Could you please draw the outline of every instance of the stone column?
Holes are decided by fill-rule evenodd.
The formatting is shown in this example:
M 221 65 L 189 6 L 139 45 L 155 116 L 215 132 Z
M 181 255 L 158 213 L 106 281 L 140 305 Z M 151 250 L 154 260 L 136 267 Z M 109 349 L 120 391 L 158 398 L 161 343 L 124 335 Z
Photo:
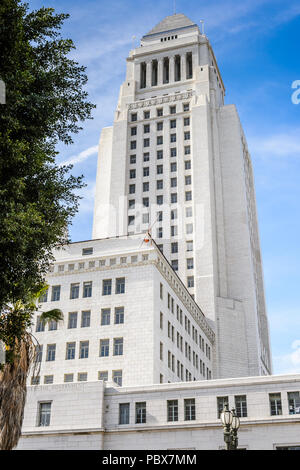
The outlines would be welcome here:
M 152 87 L 151 86 L 152 71 L 151 68 L 151 61 L 150 61 L 146 63 L 146 88 Z
M 172 57 L 169 57 L 169 83 L 174 83 L 175 78 L 174 61 L 174 56 L 170 56 Z
M 159 59 L 158 62 L 158 83 L 157 81 L 158 86 L 162 85 L 163 83 L 163 59 Z
M 187 75 L 186 58 L 186 54 L 183 54 L 181 57 L 181 81 L 187 79 Z

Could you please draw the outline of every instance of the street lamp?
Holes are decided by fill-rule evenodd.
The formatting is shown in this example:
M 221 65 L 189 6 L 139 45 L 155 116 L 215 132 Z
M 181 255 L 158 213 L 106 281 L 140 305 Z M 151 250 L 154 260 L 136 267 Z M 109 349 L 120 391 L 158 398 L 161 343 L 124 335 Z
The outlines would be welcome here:
M 224 440 L 226 444 L 226 450 L 236 450 L 238 445 L 238 440 L 237 433 L 240 426 L 240 421 L 233 408 L 231 412 L 226 404 L 220 416 L 221 420 L 224 430 Z

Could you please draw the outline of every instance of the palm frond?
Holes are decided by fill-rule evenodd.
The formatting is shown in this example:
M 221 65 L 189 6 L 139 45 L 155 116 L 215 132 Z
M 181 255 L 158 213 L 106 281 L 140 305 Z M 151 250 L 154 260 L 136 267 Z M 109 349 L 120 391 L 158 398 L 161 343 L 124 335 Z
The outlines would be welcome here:
M 43 312 L 40 317 L 40 321 L 41 321 L 46 324 L 52 321 L 57 321 L 55 322 L 63 321 L 63 314 L 61 310 L 59 309 L 53 309 L 46 312 Z

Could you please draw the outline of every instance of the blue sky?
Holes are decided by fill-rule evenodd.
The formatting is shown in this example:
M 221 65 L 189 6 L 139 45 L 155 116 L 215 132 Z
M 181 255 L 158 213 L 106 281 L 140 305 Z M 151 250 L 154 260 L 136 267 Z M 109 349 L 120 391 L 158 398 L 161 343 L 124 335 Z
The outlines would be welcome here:
M 198 24 L 202 18 L 205 22 L 205 30 L 214 50 L 226 89 L 226 104 L 236 104 L 244 128 L 253 162 L 268 314 L 270 323 L 274 373 L 300 373 L 300 309 L 299 242 L 300 222 L 299 211 L 300 187 L 300 104 L 292 104 L 292 83 L 300 78 L 299 42 L 300 20 L 300 4 L 298 0 L 246 0 L 239 2 L 232 0 L 194 0 L 188 1 L 176 0 L 176 13 L 183 13 Z M 70 228 L 72 242 L 91 238 L 98 142 L 101 128 L 112 124 L 120 86 L 125 78 L 125 60 L 133 44 L 133 35 L 138 39 L 166 16 L 174 13 L 172 0 L 146 1 L 60 0 L 29 0 L 30 8 L 54 7 L 57 12 L 65 12 L 71 15 L 62 29 L 63 36 L 72 38 L 76 46 L 73 57 L 86 67 L 89 80 L 87 87 L 91 101 L 97 104 L 93 120 L 85 123 L 83 131 L 74 137 L 74 145 L 60 148 L 59 162 L 74 161 L 73 174 L 84 174 L 87 187 L 82 192 L 83 197 L 79 211 Z

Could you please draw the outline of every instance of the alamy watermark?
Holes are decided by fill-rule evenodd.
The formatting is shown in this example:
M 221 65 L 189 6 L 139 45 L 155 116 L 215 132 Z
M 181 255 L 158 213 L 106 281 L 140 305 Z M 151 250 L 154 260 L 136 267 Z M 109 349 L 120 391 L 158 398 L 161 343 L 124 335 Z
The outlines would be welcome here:
M 298 104 L 300 103 L 300 80 L 295 80 L 292 84 L 291 88 L 296 90 L 292 93 L 291 99 L 292 103 L 297 105 Z

